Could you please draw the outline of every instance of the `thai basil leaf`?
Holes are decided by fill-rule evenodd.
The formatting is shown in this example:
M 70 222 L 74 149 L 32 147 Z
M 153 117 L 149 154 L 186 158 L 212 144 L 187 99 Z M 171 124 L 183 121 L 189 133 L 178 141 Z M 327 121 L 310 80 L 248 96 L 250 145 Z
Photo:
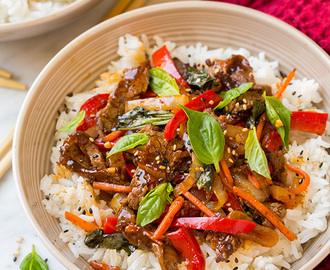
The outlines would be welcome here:
M 231 101 L 238 97 L 245 92 L 250 89 L 253 84 L 252 82 L 248 82 L 250 83 L 245 83 L 236 88 L 231 89 L 225 92 L 221 92 L 220 95 L 223 99 L 214 109 L 221 109 L 228 105 Z
M 256 126 L 256 120 L 266 109 L 266 107 L 259 101 L 255 101 L 251 112 L 252 113 L 250 117 L 247 119 L 246 123 L 245 123 L 248 128 L 251 129 L 255 126 Z
M 85 110 L 81 110 L 75 117 L 64 126 L 58 130 L 61 132 L 68 132 L 76 129 L 83 121 L 85 117 Z
M 211 165 L 207 165 L 203 167 L 204 171 L 200 174 L 200 176 L 196 184 L 199 189 L 204 188 L 204 190 L 209 191 L 211 191 L 213 182 L 214 182 L 214 179 L 212 167 Z
M 189 138 L 193 149 L 195 153 L 199 160 L 205 164 L 214 164 L 217 172 L 219 172 L 219 162 L 223 156 L 225 140 L 222 130 L 219 124 L 211 115 L 207 113 L 203 113 L 192 110 L 182 106 L 180 106 L 185 112 L 188 117 L 187 129 Z
M 176 82 L 175 79 L 164 70 L 160 68 L 154 68 L 149 70 L 149 75 L 151 76 L 150 81 L 150 86 L 153 92 L 155 92 L 159 97 L 165 96 L 180 95 L 179 87 Z
M 111 150 L 107 157 L 107 158 L 116 153 L 128 150 L 134 148 L 139 145 L 145 145 L 148 141 L 150 137 L 150 135 L 142 133 L 135 133 L 121 137 Z
M 129 251 L 129 254 L 133 252 L 136 248 L 135 246 L 131 245 L 127 239 L 120 233 L 108 234 L 104 234 L 104 231 L 101 229 L 96 229 L 96 230 L 89 232 L 85 237 L 84 242 L 87 247 L 92 248 L 102 248 L 115 249 L 119 250 L 124 249 L 125 251 Z
M 288 150 L 289 148 L 289 138 L 290 126 L 291 116 L 292 112 L 285 107 L 280 100 L 274 97 L 268 96 L 267 97 L 265 92 L 264 91 L 263 97 L 265 98 L 266 106 L 266 110 L 267 116 L 273 126 L 276 128 L 282 139 L 283 143 Z M 284 126 L 276 126 L 276 121 L 280 119 L 282 121 L 283 125 Z
M 35 252 L 35 248 L 33 244 L 32 246 L 32 252 L 27 255 L 23 260 L 20 265 L 20 269 L 23 270 L 32 270 L 30 269 L 37 270 L 47 270 L 49 269 L 47 263 Z
M 164 110 L 156 111 L 150 110 L 146 110 L 141 106 L 137 106 L 128 112 L 120 116 L 118 116 L 118 123 L 116 129 L 124 130 L 137 129 L 141 128 L 147 125 L 147 124 L 160 125 L 166 125 L 171 118 L 172 118 L 174 114 L 169 111 Z
M 166 205 L 166 201 L 173 202 L 169 197 L 170 193 L 174 190 L 170 183 L 164 183 L 151 190 L 142 200 L 139 206 L 136 220 L 136 224 L 144 226 L 159 218 L 164 211 Z
M 187 82 L 188 82 L 190 86 L 195 86 L 201 88 L 206 84 L 211 81 L 213 81 L 213 78 L 209 77 L 209 75 L 206 69 L 204 68 L 203 68 L 199 70 L 189 66 L 187 68 L 186 66 L 187 77 L 188 75 Z
M 254 127 L 249 133 L 247 139 L 245 143 L 245 158 L 246 158 L 251 169 L 252 170 L 269 179 L 271 179 L 268 163 L 266 156 L 262 148 L 259 143 L 256 132 L 256 128 Z

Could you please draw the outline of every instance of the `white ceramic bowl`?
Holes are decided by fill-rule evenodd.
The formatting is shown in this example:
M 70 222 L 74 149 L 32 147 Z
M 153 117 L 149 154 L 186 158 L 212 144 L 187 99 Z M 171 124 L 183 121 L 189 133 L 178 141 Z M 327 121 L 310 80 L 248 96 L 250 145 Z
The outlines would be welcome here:
M 199 2 L 192 1 L 163 4 L 147 7 L 118 16 L 99 25 L 84 33 L 68 45 L 50 61 L 41 73 L 31 88 L 20 113 L 14 140 L 14 148 L 13 167 L 21 202 L 35 230 L 47 247 L 61 263 L 69 269 L 84 269 L 88 265 L 82 258 L 76 259 L 65 244 L 58 237 L 61 230 L 57 221 L 48 214 L 41 202 L 43 196 L 39 190 L 40 180 L 44 175 L 51 172 L 49 159 L 53 142 L 56 115 L 64 100 L 65 96 L 71 92 L 81 91 L 89 87 L 101 72 L 105 71 L 110 60 L 115 60 L 118 38 L 126 33 L 134 35 L 146 34 L 151 37 L 156 34 L 166 39 L 182 44 L 195 44 L 198 40 L 212 48 L 230 46 L 235 48 L 244 47 L 253 52 L 265 51 L 270 60 L 279 59 L 283 72 L 289 72 L 294 66 L 298 71 L 296 76 L 314 78 L 320 85 L 323 100 L 323 104 L 328 112 L 330 111 L 330 91 L 326 91 L 330 84 L 330 63 L 329 56 L 311 40 L 297 30 L 282 22 L 268 15 L 243 7 L 215 2 Z M 329 227 L 326 232 L 307 244 L 303 258 L 293 264 L 292 269 L 311 270 L 327 255 L 330 249 L 330 232 Z
M 12 23 L 8 23 L 0 24 L 0 41 L 8 41 L 22 39 L 39 35 L 51 31 L 67 24 L 90 9 L 102 0 L 79 0 L 56 12 L 39 18 L 26 21 L 22 22 Z

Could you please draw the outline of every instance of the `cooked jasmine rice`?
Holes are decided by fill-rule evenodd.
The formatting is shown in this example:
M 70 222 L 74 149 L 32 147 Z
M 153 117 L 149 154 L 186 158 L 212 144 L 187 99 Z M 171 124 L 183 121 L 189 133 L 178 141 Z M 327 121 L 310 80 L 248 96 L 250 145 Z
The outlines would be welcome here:
M 13 23 L 25 21 L 42 17 L 51 14 L 60 10 L 78 0 L 41 0 L 43 1 L 37 0 L 0 0 L 0 23 Z
M 250 241 L 245 241 L 238 251 L 232 254 L 227 262 L 215 263 L 216 252 L 205 243 L 200 246 L 206 258 L 206 269 L 235 269 L 239 270 L 252 269 L 260 270 L 290 268 L 290 264 L 302 257 L 304 251 L 302 245 L 322 232 L 327 228 L 327 219 L 330 209 L 330 201 L 329 170 L 330 158 L 326 150 L 330 148 L 329 139 L 329 124 L 325 134 L 321 136 L 294 131 L 290 132 L 290 148 L 285 157 L 287 162 L 294 166 L 298 166 L 310 175 L 310 184 L 301 205 L 292 210 L 288 209 L 284 222 L 287 228 L 297 235 L 298 239 L 290 242 L 279 232 L 279 241 L 275 247 L 267 248 Z M 53 166 L 53 174 L 44 176 L 41 181 L 41 189 L 45 196 L 43 202 L 49 214 L 59 219 L 59 223 L 61 227 L 60 239 L 66 243 L 76 257 L 83 256 L 87 261 L 96 260 L 125 269 L 161 269 L 155 253 L 137 250 L 129 256 L 124 250 L 119 251 L 102 248 L 98 249 L 88 248 L 84 243 L 86 232 L 65 219 L 64 212 L 68 211 L 90 222 L 95 221 L 97 225 L 102 226 L 101 220 L 105 217 L 114 216 L 112 210 L 106 202 L 98 199 L 99 190 L 94 190 L 84 178 L 68 171 L 57 165 L 59 158 L 59 149 L 68 133 L 64 132 L 55 132 L 56 145 L 53 149 L 51 159 Z M 59 116 L 56 127 L 57 131 L 75 116 L 86 99 L 98 93 L 105 93 L 113 90 L 120 78 L 120 70 L 138 65 L 160 47 L 166 44 L 171 56 L 179 58 L 182 62 L 192 64 L 197 63 L 204 64 L 207 59 L 225 59 L 234 54 L 239 54 L 247 58 L 254 71 L 254 76 L 257 83 L 271 85 L 274 94 L 277 90 L 275 84 L 281 82 L 278 61 L 268 62 L 264 52 L 252 56 L 246 49 L 221 48 L 212 50 L 200 43 L 190 46 L 178 46 L 174 43 L 169 41 L 163 41 L 161 37 L 153 37 L 156 45 L 151 46 L 147 37 L 143 36 L 139 39 L 130 35 L 120 38 L 118 52 L 119 60 L 111 62 L 107 72 L 102 74 L 94 89 L 65 98 L 65 103 L 68 109 L 62 112 Z M 282 102 L 290 111 L 299 109 L 321 111 L 314 106 L 322 100 L 318 92 L 318 84 L 312 79 L 294 79 L 284 92 Z M 0 0 L 1 5 L 9 1 Z M 185 269 L 184 262 L 180 268 Z

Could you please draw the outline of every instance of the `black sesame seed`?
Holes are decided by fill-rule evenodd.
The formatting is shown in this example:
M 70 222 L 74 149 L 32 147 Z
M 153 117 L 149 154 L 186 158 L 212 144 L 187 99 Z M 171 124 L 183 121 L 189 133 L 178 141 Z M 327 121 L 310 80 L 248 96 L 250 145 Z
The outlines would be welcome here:
M 226 263 L 229 263 L 230 261 L 231 260 L 227 260 Z
M 91 214 L 93 214 L 93 211 L 90 207 L 89 212 Z
M 201 100 L 204 102 L 206 102 L 206 99 L 202 97 Z
M 304 151 L 303 149 L 300 153 L 300 155 L 302 155 Z
M 17 257 L 15 255 L 13 258 L 14 263 L 15 262 L 17 261 Z
M 298 176 L 300 175 L 296 173 L 295 175 Z
M 281 150 L 283 150 L 284 146 L 282 145 L 278 148 Z
M 211 63 L 210 59 L 206 59 L 205 64 L 206 62 L 206 65 L 210 66 L 211 64 Z
M 189 145 L 191 145 L 190 140 L 188 140 L 187 143 Z
M 232 269 L 234 270 L 238 270 L 238 267 L 237 266 Z
M 295 91 L 291 94 L 294 95 L 296 94 L 296 91 Z
M 302 178 L 299 180 L 299 184 L 302 184 L 304 179 Z
M 140 176 L 142 173 L 142 171 L 140 171 L 135 175 Z
M 73 112 L 76 112 L 76 109 L 72 109 Z
M 237 257 L 235 257 L 235 263 L 238 263 L 239 261 Z
M 80 205 L 78 208 L 78 211 L 82 210 L 81 209 Z
M 238 148 L 238 145 L 234 145 L 233 144 L 232 149 L 234 149 Z
M 94 154 L 93 157 L 94 158 L 98 158 L 100 156 L 98 154 Z
M 45 260 L 43 260 L 47 263 L 48 262 L 48 258 L 45 258 Z
M 126 162 L 125 160 L 125 164 L 129 164 L 131 162 L 127 160 Z
M 64 230 L 63 233 L 66 233 L 70 230 Z
M 190 53 L 189 55 L 188 53 L 188 57 L 191 57 Z
M 84 209 L 82 213 L 84 215 L 86 215 L 86 211 Z
M 299 95 L 298 98 L 302 97 L 302 95 Z
M 95 141 L 99 136 L 99 134 L 97 134 L 94 138 Z
M 271 153 L 272 152 L 268 149 L 266 149 L 267 153 Z
M 323 165 L 323 161 L 322 163 L 320 163 L 319 167 L 320 169 Z

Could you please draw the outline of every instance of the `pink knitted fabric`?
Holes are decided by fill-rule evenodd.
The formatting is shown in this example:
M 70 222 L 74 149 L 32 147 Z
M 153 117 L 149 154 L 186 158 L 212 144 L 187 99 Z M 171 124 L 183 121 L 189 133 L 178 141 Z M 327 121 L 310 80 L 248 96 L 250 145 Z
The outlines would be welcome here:
M 308 36 L 321 46 L 330 55 L 330 0 L 257 0 L 223 0 L 220 2 L 226 2 L 245 6 L 267 13 L 276 17 L 295 27 Z

